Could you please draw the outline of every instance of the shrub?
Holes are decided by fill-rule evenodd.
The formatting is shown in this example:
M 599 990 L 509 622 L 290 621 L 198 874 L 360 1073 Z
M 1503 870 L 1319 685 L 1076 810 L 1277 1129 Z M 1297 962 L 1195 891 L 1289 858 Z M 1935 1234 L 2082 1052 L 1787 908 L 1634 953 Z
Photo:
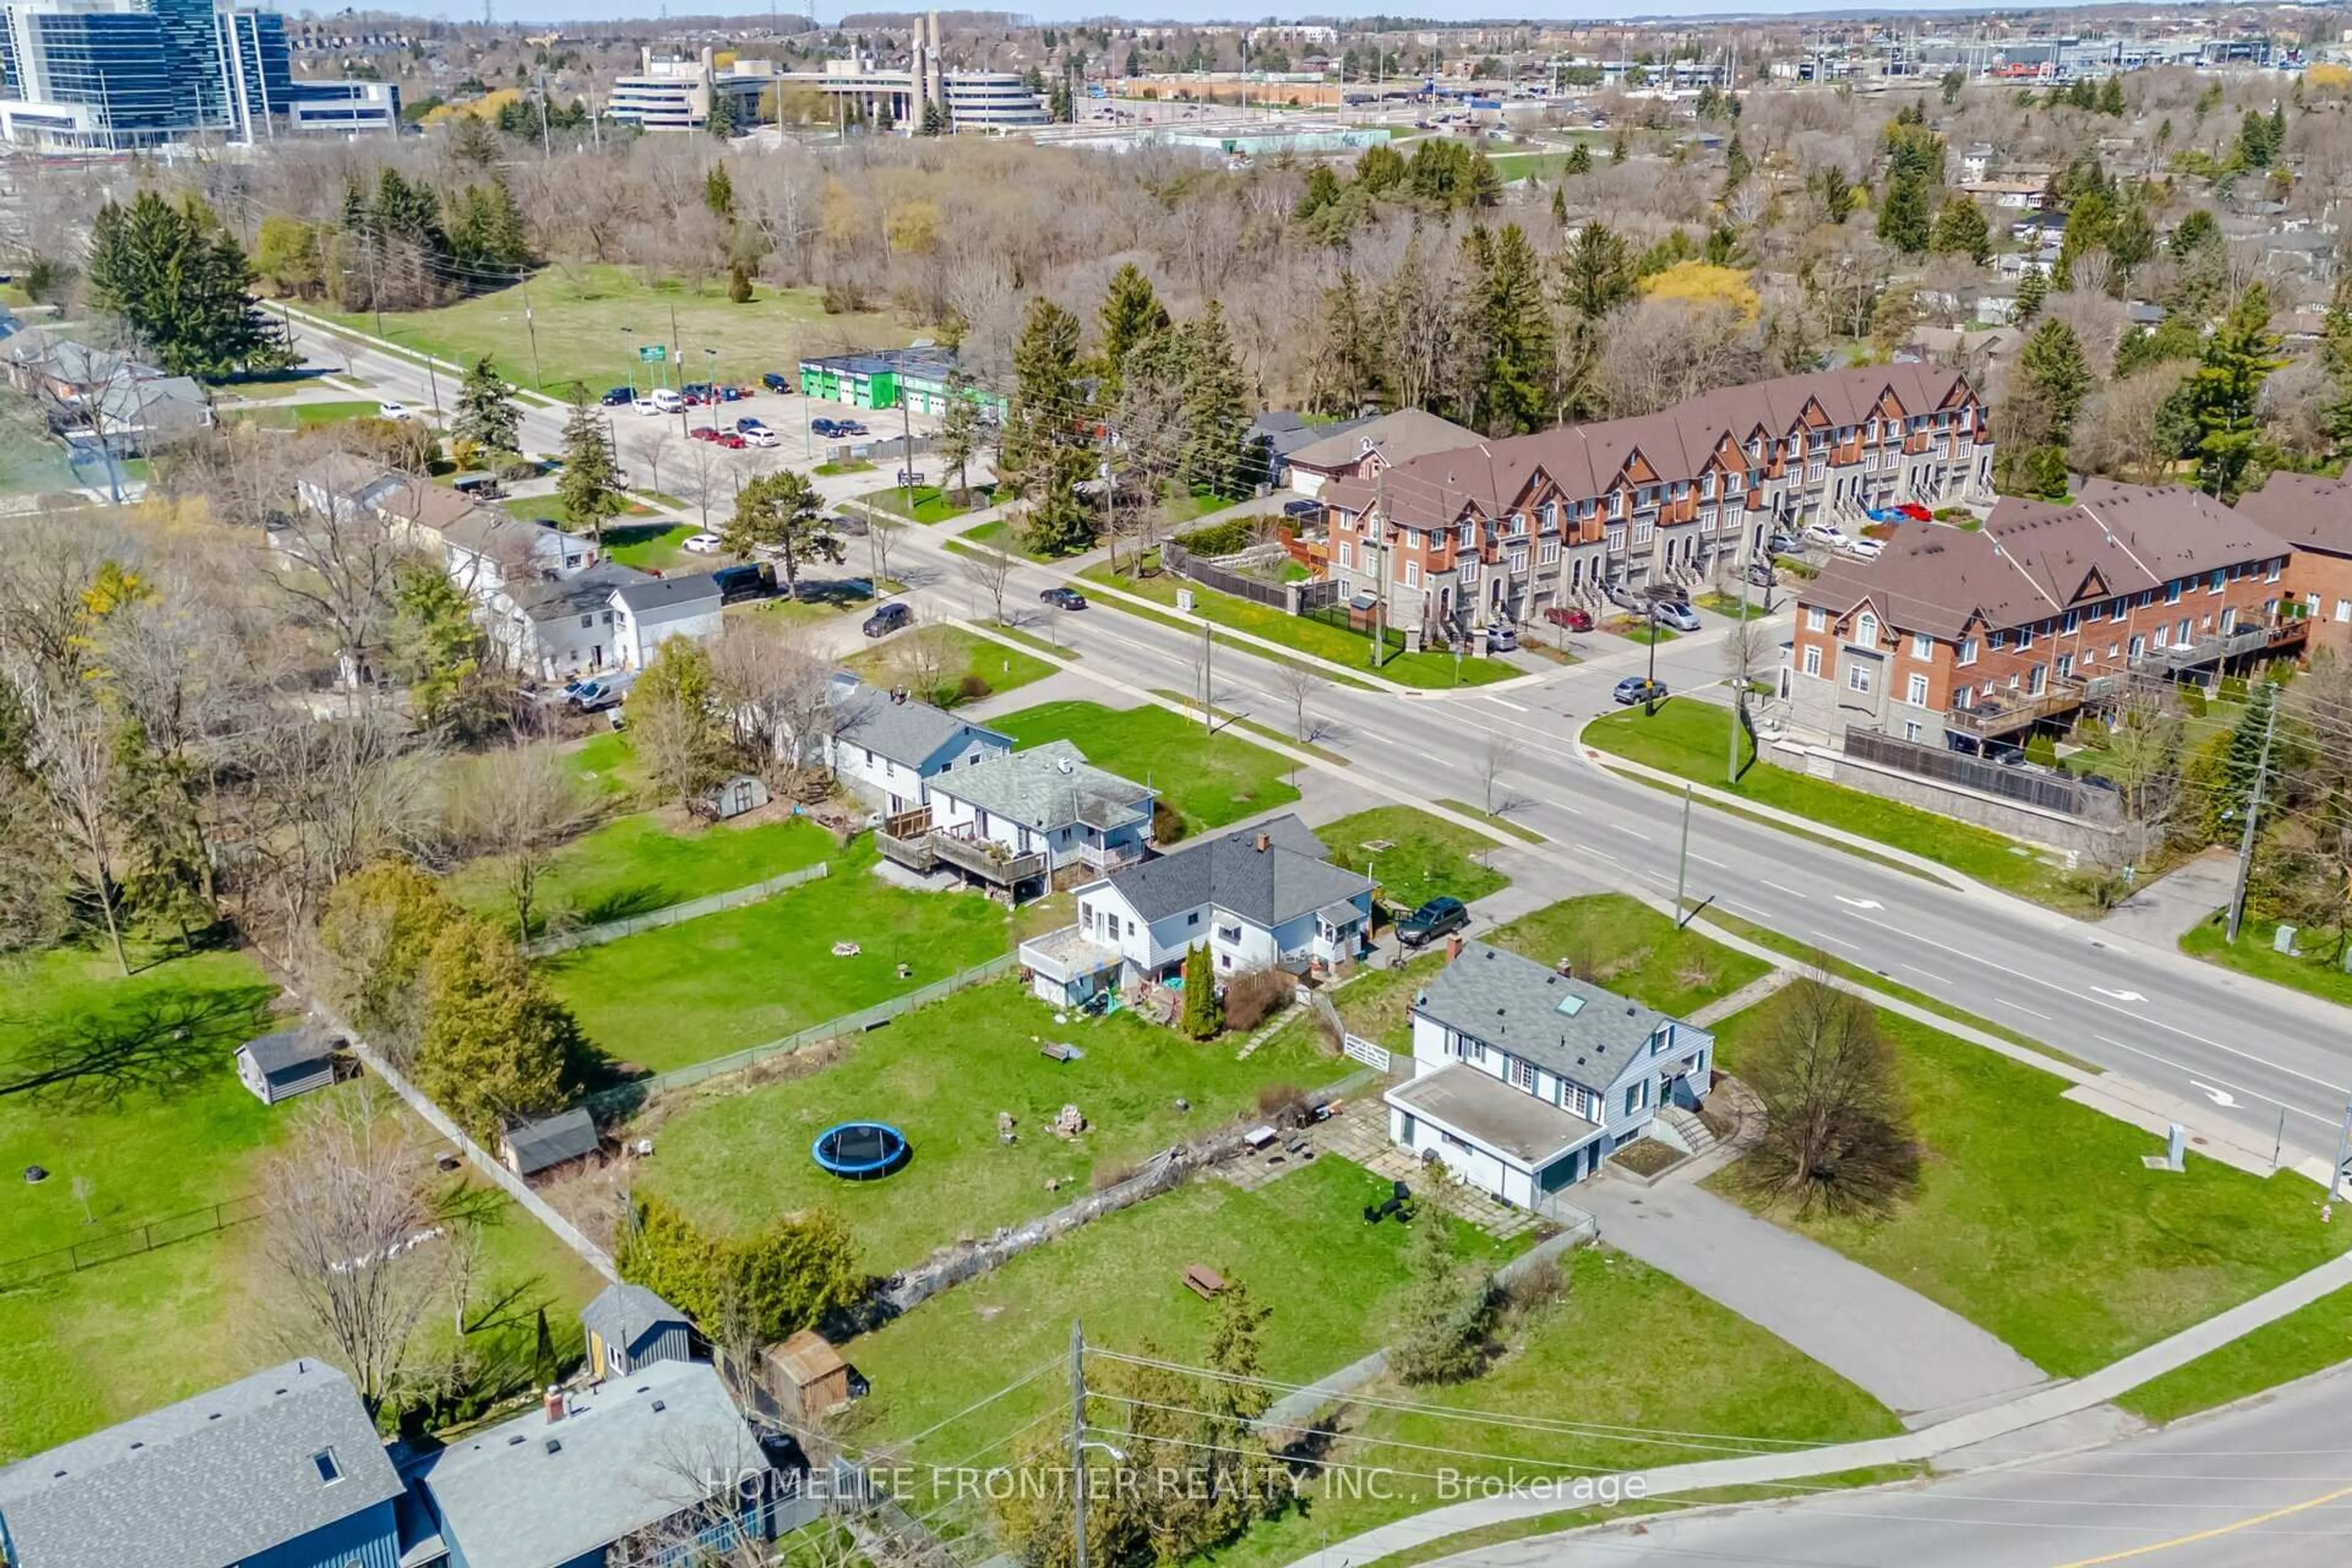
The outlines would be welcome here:
M 2078 721 L 2074 732 L 2074 739 L 2077 744 L 2088 748 L 2104 750 L 2111 743 L 2112 731 L 2108 724 L 2098 719 L 2086 717 Z
M 1222 1006 L 1218 998 L 1213 964 L 1206 944 L 1190 949 L 1184 961 L 1182 999 L 1180 1026 L 1184 1034 L 1195 1040 L 1208 1040 L 1220 1032 L 1223 1026 Z
M 867 1283 L 855 1267 L 855 1244 L 844 1221 L 822 1207 L 779 1219 L 751 1237 L 711 1237 L 667 1203 L 648 1198 L 635 1207 L 616 1240 L 615 1263 L 624 1279 L 649 1289 L 684 1311 L 708 1336 L 724 1344 L 770 1342 L 819 1322 L 861 1300 Z
M 2205 717 L 2209 711 L 2207 694 L 2201 687 L 2194 684 L 2184 684 L 2179 688 L 2179 697 L 2183 710 L 2189 716 L 2198 718 Z
M 1256 1094 L 1256 1106 L 1261 1119 L 1278 1125 L 1303 1127 L 1311 1121 L 1312 1106 L 1307 1092 L 1294 1084 L 1276 1083 L 1263 1086 Z
M 2219 682 L 2217 693 L 2219 700 L 2227 702 L 2242 702 L 2247 700 L 2249 696 L 2249 684 L 2245 676 L 2223 676 Z
M 2054 736 L 2047 731 L 2039 731 L 2029 738 L 2023 748 L 2027 760 L 2039 766 L 2054 770 L 2058 761 Z
M 1195 555 L 1212 557 L 1234 553 L 1255 542 L 1258 535 L 1257 520 L 1244 518 L 1194 530 L 1177 535 L 1174 542 Z
M 1286 973 L 1276 968 L 1261 968 L 1235 974 L 1227 981 L 1224 993 L 1225 1023 L 1230 1029 L 1249 1031 L 1288 1004 L 1296 991 L 1297 982 Z
M 1163 799 L 1155 799 L 1153 808 L 1153 831 L 1156 843 L 1163 849 L 1181 841 L 1187 836 L 1188 828 L 1183 817 Z
M 968 673 L 961 678 L 957 688 L 958 701 L 968 702 L 983 699 L 992 694 L 993 689 L 987 680 L 976 674 Z

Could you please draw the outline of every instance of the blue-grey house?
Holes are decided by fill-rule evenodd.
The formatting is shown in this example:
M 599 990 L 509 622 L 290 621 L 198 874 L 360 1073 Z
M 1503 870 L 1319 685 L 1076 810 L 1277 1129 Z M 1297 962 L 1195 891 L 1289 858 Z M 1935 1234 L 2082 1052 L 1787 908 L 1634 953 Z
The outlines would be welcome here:
M 0 1471 L 0 1543 L 12 1568 L 397 1568 L 402 1555 L 394 1508 L 404 1488 L 364 1408 L 343 1373 L 307 1358 L 285 1363 L 42 1453 Z
M 625 1282 L 609 1285 L 580 1310 L 579 1319 L 583 1327 L 591 1377 L 623 1376 L 647 1363 L 666 1360 L 692 1360 L 692 1332 L 687 1315 L 645 1287 Z

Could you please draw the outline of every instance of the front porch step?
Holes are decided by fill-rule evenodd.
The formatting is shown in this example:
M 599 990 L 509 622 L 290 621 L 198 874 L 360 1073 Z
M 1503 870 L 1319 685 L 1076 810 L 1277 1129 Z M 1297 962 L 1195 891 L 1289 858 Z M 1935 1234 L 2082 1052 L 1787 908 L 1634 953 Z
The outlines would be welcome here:
M 1659 1108 L 1658 1119 L 1669 1126 L 1693 1157 L 1704 1155 L 1717 1146 L 1718 1139 L 1697 1114 L 1670 1104 Z

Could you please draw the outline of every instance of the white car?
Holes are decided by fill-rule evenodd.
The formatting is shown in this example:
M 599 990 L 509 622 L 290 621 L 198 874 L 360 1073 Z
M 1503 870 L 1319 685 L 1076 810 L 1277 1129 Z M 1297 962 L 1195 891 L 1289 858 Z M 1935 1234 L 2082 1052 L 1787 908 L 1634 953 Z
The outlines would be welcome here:
M 682 548 L 688 552 L 709 554 L 718 553 L 721 547 L 721 541 L 718 535 L 709 532 L 699 532 L 688 537 L 682 543 Z
M 662 407 L 649 397 L 641 397 L 634 400 L 633 406 L 637 414 L 647 416 L 658 416 L 664 413 Z
M 775 447 L 780 444 L 778 436 L 773 429 L 763 428 L 737 431 L 747 446 L 754 447 Z
M 414 410 L 404 404 L 394 401 L 383 401 L 378 405 L 378 417 L 399 421 L 410 420 L 416 416 Z
M 1835 550 L 1845 548 L 1850 542 L 1848 536 L 1835 525 L 1824 522 L 1813 522 L 1806 525 L 1801 533 L 1806 542 Z
M 1841 547 L 1845 553 L 1862 560 L 1876 560 L 1883 552 L 1885 545 L 1883 541 L 1867 537 L 1857 537 L 1847 541 Z
M 678 392 L 668 388 L 656 388 L 648 395 L 660 413 L 677 414 L 684 406 L 682 396 Z

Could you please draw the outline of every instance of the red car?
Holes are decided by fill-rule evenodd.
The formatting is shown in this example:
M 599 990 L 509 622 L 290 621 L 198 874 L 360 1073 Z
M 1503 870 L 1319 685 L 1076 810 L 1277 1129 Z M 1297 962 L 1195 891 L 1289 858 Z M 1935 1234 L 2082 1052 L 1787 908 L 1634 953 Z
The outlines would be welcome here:
M 729 449 L 744 449 L 748 444 L 744 437 L 733 431 L 719 431 L 709 437 L 713 443 Z
M 1905 503 L 1896 509 L 1904 517 L 1913 521 L 1923 522 L 1933 521 L 1933 513 L 1926 507 L 1918 503 Z
M 1594 621 L 1591 614 L 1583 608 L 1571 606 L 1552 606 L 1544 611 L 1544 619 L 1549 623 L 1579 633 L 1592 631 Z
M 708 426 L 698 426 L 691 428 L 688 433 L 691 439 L 709 441 L 716 441 L 720 434 L 715 427 Z

